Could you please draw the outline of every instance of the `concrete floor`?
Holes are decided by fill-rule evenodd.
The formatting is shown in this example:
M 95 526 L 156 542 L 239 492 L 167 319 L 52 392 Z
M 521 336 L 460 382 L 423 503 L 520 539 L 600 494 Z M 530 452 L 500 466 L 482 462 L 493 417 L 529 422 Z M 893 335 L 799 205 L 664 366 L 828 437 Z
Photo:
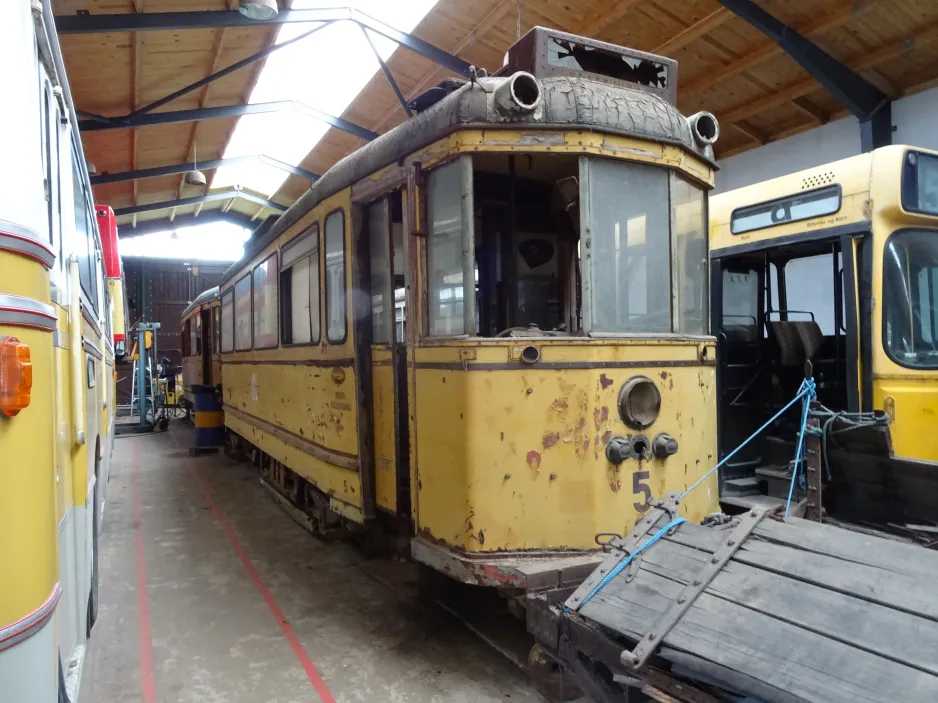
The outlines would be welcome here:
M 187 453 L 192 431 L 177 421 L 168 433 L 118 439 L 114 452 L 101 540 L 101 601 L 81 684 L 80 703 L 261 703 L 370 701 L 523 702 L 541 701 L 524 674 L 443 611 L 431 606 L 417 606 L 368 576 L 364 557 L 353 544 L 318 541 L 289 518 L 262 489 L 251 467 L 220 456 L 190 458 Z

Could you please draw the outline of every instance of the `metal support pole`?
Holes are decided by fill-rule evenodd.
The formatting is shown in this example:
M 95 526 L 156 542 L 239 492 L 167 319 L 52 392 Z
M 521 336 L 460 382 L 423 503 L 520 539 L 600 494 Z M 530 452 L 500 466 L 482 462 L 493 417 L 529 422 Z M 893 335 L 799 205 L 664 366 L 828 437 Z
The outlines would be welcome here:
M 774 41 L 795 61 L 817 81 L 861 122 L 861 143 L 864 152 L 892 143 L 890 97 L 861 76 L 750 0 L 717 0 L 720 4 Z
M 288 109 L 297 111 L 368 141 L 375 139 L 378 134 L 342 118 L 329 115 L 309 106 L 293 101 L 279 101 L 266 103 L 245 104 L 162 112 L 112 118 L 105 123 L 96 119 L 80 120 L 78 125 L 81 132 L 132 128 L 206 120 L 211 119 L 240 117 L 245 115 L 269 113 Z
M 148 178 L 186 173 L 197 168 L 204 171 L 241 164 L 257 162 L 274 167 L 297 176 L 313 181 L 319 178 L 317 174 L 265 155 L 252 155 L 246 156 L 225 158 L 195 162 L 180 163 L 171 165 L 96 175 L 90 178 L 92 185 L 96 185 L 137 180 Z
M 294 38 L 268 47 L 263 50 L 245 58 L 202 79 L 186 86 L 162 98 L 140 108 L 131 113 L 128 117 L 147 113 L 189 93 L 245 67 L 265 58 L 276 51 L 293 44 L 319 31 L 332 22 L 324 22 L 313 29 L 301 34 Z
M 406 99 L 395 80 L 389 68 L 377 50 L 367 30 L 363 25 L 359 25 L 367 42 L 379 64 L 398 100 L 407 115 L 409 119 L 413 114 L 407 103 Z
M 154 211 L 185 206 L 214 201 L 239 198 L 267 207 L 279 213 L 285 212 L 287 208 L 279 203 L 263 198 L 241 190 L 226 190 L 213 193 L 167 201 L 118 208 L 114 211 L 115 216 L 119 216 L 137 213 Z
M 146 394 L 147 396 L 146 373 L 147 354 L 146 345 L 146 332 L 145 325 L 141 323 L 137 328 L 138 342 L 137 377 L 136 381 L 137 387 L 137 392 L 138 410 L 140 419 L 139 424 L 143 427 L 146 423 L 147 407 Z

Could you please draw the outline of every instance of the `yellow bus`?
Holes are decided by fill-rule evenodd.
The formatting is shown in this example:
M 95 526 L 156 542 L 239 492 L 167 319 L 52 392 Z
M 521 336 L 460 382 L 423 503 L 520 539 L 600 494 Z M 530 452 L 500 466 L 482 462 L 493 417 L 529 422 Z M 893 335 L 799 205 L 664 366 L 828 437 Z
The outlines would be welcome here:
M 715 118 L 705 112 L 686 118 L 675 107 L 677 64 L 669 59 L 537 27 L 509 50 L 507 64 L 497 75 L 441 88 L 418 100 L 420 113 L 337 163 L 262 236 L 253 239 L 220 283 L 224 419 L 235 440 L 257 450 L 265 480 L 291 509 L 316 529 L 397 526 L 409 535 L 415 561 L 468 583 L 525 588 L 543 561 L 565 555 L 592 564 L 599 532 L 627 533 L 656 498 L 686 489 L 715 463 L 715 342 L 709 331 L 706 202 L 714 177 Z M 718 508 L 715 478 L 688 497 L 682 509 L 695 520 Z
M 938 153 L 899 144 L 729 192 L 711 199 L 711 249 L 713 328 L 718 336 L 721 453 L 726 454 L 794 394 L 805 375 L 805 361 L 810 362 L 819 402 L 835 413 L 872 413 L 858 419 L 862 427 L 848 430 L 836 420 L 826 442 L 828 510 L 837 517 L 882 523 L 934 521 L 938 482 L 938 433 L 933 432 L 938 411 Z M 721 473 L 723 496 L 746 503 L 746 495 L 770 490 L 789 468 L 779 465 L 779 455 L 791 458 L 794 435 L 790 424 L 782 423 L 767 438 L 752 445 Z
M 46 703 L 75 699 L 86 643 L 97 613 L 98 561 L 97 539 L 104 504 L 115 413 L 112 326 L 113 303 L 107 286 L 88 173 L 48 3 L 0 2 L 0 59 L 4 66 L 3 92 L 9 108 L 3 114 L 5 140 L 0 141 L 2 162 L 16 166 L 0 170 L 0 309 L 0 559 L 0 699 Z

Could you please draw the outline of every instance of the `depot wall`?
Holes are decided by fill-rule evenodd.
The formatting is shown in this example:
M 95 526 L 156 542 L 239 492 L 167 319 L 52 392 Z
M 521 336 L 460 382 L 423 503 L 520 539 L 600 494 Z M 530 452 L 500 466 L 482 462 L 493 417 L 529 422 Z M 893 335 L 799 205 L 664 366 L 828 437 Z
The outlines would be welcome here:
M 721 170 L 717 172 L 715 194 L 855 155 L 860 153 L 860 131 L 857 119 L 851 116 L 725 159 L 719 163 Z M 894 128 L 893 143 L 907 144 L 938 150 L 938 88 L 896 100 L 892 105 L 892 116 Z

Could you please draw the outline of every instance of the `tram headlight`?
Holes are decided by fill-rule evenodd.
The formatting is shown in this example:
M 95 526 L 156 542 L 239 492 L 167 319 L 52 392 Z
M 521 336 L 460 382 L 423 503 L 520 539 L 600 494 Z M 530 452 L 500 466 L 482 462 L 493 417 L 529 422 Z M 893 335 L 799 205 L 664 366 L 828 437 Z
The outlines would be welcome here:
M 21 342 L 15 337 L 0 337 L 0 415 L 10 417 L 17 415 L 20 411 L 29 405 L 32 382 L 32 368 L 30 350 L 27 344 Z
M 618 407 L 620 416 L 624 423 L 633 429 L 642 430 L 650 426 L 657 418 L 660 412 L 661 398 L 659 390 L 652 380 L 645 376 L 634 376 L 625 383 L 620 391 L 618 399 Z

